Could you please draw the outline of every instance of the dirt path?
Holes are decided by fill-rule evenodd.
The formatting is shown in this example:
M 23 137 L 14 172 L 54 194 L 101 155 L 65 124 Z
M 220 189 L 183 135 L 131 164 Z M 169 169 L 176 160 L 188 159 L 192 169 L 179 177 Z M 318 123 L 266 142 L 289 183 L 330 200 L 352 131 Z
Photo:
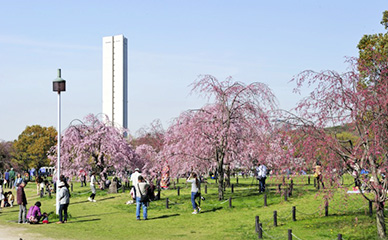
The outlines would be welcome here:
M 0 240 L 21 240 L 19 239 L 28 240 L 53 240 L 50 238 L 46 238 L 39 234 L 33 233 L 28 233 L 28 227 L 14 227 L 2 225 L 0 225 Z

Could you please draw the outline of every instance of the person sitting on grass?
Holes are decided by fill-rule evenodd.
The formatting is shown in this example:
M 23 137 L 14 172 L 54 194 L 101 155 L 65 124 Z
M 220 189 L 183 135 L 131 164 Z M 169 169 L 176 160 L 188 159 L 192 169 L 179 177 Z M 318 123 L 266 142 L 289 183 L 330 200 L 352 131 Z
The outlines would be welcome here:
M 13 193 L 12 195 L 12 191 L 9 191 L 7 195 L 7 203 L 9 207 L 13 207 L 14 201 L 15 199 Z
M 41 203 L 38 201 L 34 204 L 36 205 L 31 206 L 27 214 L 27 218 L 29 223 L 32 224 L 38 224 L 42 216 L 40 208 L 41 207 Z

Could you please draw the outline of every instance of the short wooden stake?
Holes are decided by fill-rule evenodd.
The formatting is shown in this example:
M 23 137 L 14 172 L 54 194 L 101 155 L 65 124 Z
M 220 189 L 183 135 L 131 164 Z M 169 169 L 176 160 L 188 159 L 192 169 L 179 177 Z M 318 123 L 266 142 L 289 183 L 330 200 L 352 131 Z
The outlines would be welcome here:
M 236 184 L 238 184 L 238 175 L 236 179 Z
M 262 239 L 263 238 L 262 233 L 262 223 L 259 223 L 258 236 L 259 239 Z
M 329 216 L 328 215 L 329 204 L 327 200 L 325 203 L 325 216 Z
M 232 198 L 230 196 L 229 201 L 229 208 L 232 208 Z
M 290 229 L 288 229 L 288 240 L 292 240 L 292 230 Z
M 264 206 L 267 206 L 267 194 L 264 194 Z
M 73 192 L 73 183 L 71 183 L 71 192 Z
M 169 200 L 170 199 L 166 198 L 166 207 L 168 210 L 169 206 Z
M 178 185 L 177 190 L 177 195 L 180 196 L 180 187 Z
M 205 194 L 207 194 L 207 184 L 205 184 Z
M 296 208 L 294 205 L 292 208 L 292 220 L 295 221 L 296 221 Z
M 274 227 L 277 227 L 277 211 L 274 211 L 273 213 Z
M 308 185 L 310 185 L 310 176 L 308 176 Z
M 284 200 L 287 201 L 288 199 L 287 200 L 288 195 L 288 191 L 289 190 L 285 189 L 284 196 Z
M 255 232 L 258 233 L 259 229 L 259 216 L 255 216 Z
M 231 193 L 234 193 L 234 184 L 231 184 Z
M 369 216 L 372 217 L 373 216 L 373 212 L 372 201 L 369 201 Z

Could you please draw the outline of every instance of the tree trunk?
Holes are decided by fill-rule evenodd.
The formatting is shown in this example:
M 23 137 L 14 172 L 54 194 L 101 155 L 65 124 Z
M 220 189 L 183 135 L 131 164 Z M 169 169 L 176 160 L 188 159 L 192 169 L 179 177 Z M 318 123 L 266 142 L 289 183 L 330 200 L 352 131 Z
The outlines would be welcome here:
M 218 178 L 218 188 L 219 200 L 223 200 L 224 198 L 224 191 L 223 186 L 224 188 L 224 176 L 223 163 L 223 159 L 221 160 L 219 160 L 217 168 Z
M 383 202 L 376 202 L 376 220 L 377 230 L 378 234 L 381 239 L 386 239 L 386 228 L 384 216 L 384 207 Z
M 229 165 L 226 172 L 226 186 L 229 187 L 230 187 L 230 183 L 231 173 Z

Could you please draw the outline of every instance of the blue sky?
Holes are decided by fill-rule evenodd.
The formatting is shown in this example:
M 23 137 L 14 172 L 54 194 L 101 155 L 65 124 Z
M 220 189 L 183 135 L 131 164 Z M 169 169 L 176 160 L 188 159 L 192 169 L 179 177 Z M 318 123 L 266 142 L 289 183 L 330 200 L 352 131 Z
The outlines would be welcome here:
M 62 130 L 66 128 L 73 119 L 82 119 L 89 113 L 99 114 L 102 110 L 102 37 L 121 34 L 128 38 L 129 100 L 129 129 L 133 135 L 141 127 L 148 126 L 154 119 L 160 119 L 166 129 L 171 121 L 183 111 L 203 106 L 206 101 L 195 95 L 190 95 L 190 84 L 201 74 L 211 74 L 221 80 L 231 75 L 237 82 L 264 82 L 275 92 L 281 108 L 291 109 L 301 97 L 292 93 L 294 84 L 288 82 L 293 76 L 306 69 L 319 70 L 331 69 L 342 72 L 346 70 L 345 56 L 358 56 L 357 43 L 363 35 L 386 31 L 379 23 L 384 10 L 388 10 L 388 2 L 381 0 L 364 1 L 336 0 L 319 1 L 315 0 L 293 1 L 204 1 L 200 0 L 134 1 L 8 1 L 2 0 L 0 13 L 0 140 L 15 140 L 27 125 L 57 126 L 57 95 L 52 90 L 52 81 L 56 78 L 57 68 L 62 68 L 62 77 L 67 80 L 67 91 L 62 94 Z

